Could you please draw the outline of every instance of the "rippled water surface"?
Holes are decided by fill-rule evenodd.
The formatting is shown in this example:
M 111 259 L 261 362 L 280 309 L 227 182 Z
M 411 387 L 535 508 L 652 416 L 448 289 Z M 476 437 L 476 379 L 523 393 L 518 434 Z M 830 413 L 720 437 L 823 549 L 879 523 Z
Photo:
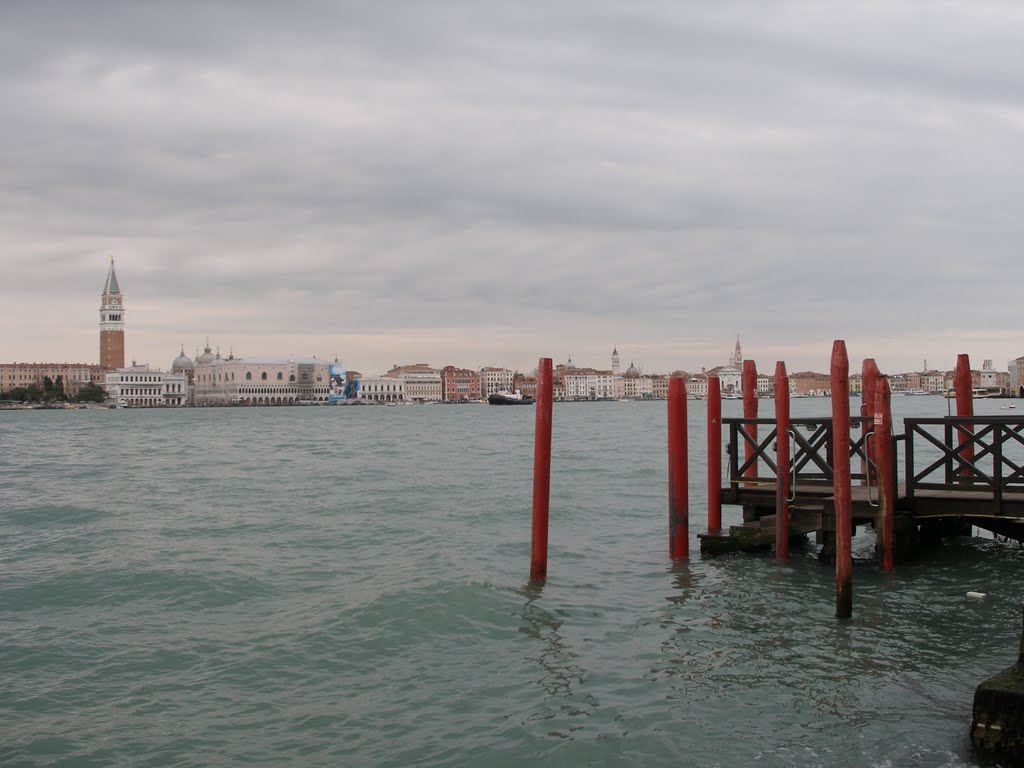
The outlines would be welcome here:
M 835 621 L 833 576 L 809 543 L 783 565 L 752 555 L 703 559 L 693 541 L 690 562 L 674 566 L 667 558 L 665 403 L 556 404 L 549 579 L 542 588 L 528 583 L 533 409 L 472 406 L 33 412 L 0 413 L 4 450 L 0 463 L 0 765 L 578 766 L 583 765 L 974 766 L 966 737 L 975 685 L 1016 660 L 1024 579 L 1022 549 L 982 538 L 956 540 L 887 576 L 877 572 L 870 532 L 856 537 L 854 620 Z M 691 402 L 691 532 L 705 528 L 703 403 Z M 920 415 L 944 415 L 942 398 L 897 398 L 896 408 Z M 829 400 L 794 401 L 794 415 L 827 413 Z M 984 601 L 965 600 L 968 589 L 989 593 Z M 726 508 L 726 522 L 739 522 L 739 510 Z

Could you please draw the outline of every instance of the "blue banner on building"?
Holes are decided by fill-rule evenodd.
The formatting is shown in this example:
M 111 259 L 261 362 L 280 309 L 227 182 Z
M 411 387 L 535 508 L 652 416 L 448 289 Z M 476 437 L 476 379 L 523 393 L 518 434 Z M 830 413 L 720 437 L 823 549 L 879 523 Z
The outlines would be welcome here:
M 330 402 L 344 401 L 347 397 L 346 369 L 341 364 L 331 364 L 329 367 L 329 388 L 328 397 Z

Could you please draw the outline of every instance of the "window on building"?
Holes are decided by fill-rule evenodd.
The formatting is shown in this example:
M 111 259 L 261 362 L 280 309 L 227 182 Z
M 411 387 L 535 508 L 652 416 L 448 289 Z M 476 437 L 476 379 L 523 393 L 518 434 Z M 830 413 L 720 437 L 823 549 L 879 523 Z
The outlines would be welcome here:
M 251 372 L 247 372 L 246 375 L 246 379 L 247 381 L 252 380 L 252 374 Z
M 264 371 L 261 375 L 261 380 L 262 380 L 266 381 L 268 377 L 267 373 L 265 372 Z
M 277 375 L 277 380 L 283 380 L 283 374 L 282 372 L 278 372 Z

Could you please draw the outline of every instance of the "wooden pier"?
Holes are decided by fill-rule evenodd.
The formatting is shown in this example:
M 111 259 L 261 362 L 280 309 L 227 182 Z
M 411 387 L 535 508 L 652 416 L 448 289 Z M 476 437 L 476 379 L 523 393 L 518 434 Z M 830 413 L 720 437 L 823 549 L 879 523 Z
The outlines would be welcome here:
M 896 560 L 911 556 L 921 542 L 969 532 L 972 525 L 1024 543 L 1024 418 L 1013 416 L 953 416 L 942 418 L 905 418 L 902 433 L 892 436 L 894 457 L 902 445 L 903 466 L 891 468 L 897 480 L 893 504 Z M 728 479 L 719 490 L 721 503 L 743 507 L 743 523 L 698 534 L 702 553 L 772 548 L 775 544 L 780 488 L 775 451 L 777 433 L 774 419 L 724 418 L 721 425 L 728 430 Z M 792 419 L 788 433 L 793 448 L 788 479 L 789 538 L 799 539 L 813 533 L 822 545 L 821 559 L 830 562 L 834 556 L 835 538 L 834 450 L 831 417 Z M 851 417 L 851 426 L 862 428 L 850 441 L 852 525 L 881 526 L 878 474 L 870 444 L 872 417 Z

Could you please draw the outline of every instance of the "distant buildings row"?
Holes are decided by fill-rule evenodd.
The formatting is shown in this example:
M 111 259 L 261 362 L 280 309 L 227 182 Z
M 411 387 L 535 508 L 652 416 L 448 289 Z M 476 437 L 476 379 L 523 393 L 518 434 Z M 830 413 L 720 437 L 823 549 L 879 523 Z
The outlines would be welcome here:
M 315 358 L 222 356 L 208 345 L 193 361 L 182 350 L 167 372 L 144 365 L 125 366 L 125 307 L 112 260 L 102 292 L 100 311 L 100 364 L 50 363 L 0 363 L 0 394 L 58 382 L 57 388 L 71 398 L 86 384 L 102 385 L 111 404 L 146 407 L 173 406 L 281 405 L 347 403 L 457 402 L 481 400 L 496 392 L 517 390 L 536 395 L 536 376 L 495 366 L 474 370 L 448 365 L 437 369 L 425 363 L 397 365 L 383 375 L 370 376 L 347 370 L 337 361 L 329 362 Z M 622 372 L 618 350 L 613 348 L 609 369 L 579 368 L 570 359 L 555 366 L 553 380 L 555 400 L 666 399 L 670 377 L 685 376 L 689 398 L 706 399 L 709 379 L 717 376 L 724 397 L 737 397 L 742 389 L 743 352 L 738 338 L 728 364 L 696 373 L 644 374 L 632 364 Z M 985 360 L 981 370 L 972 371 L 973 386 L 1024 397 L 1024 356 L 1008 362 L 1008 371 L 996 371 L 991 360 Z M 953 371 L 929 370 L 925 364 L 923 371 L 889 375 L 893 392 L 943 393 L 952 387 Z M 808 371 L 789 374 L 790 392 L 797 395 L 825 395 L 830 387 L 830 375 Z M 758 395 L 769 397 L 774 394 L 774 375 L 758 374 Z M 861 392 L 861 375 L 850 375 L 850 392 Z
M 110 370 L 88 364 L 0 364 L 0 391 L 9 391 L 60 379 L 65 393 L 70 396 L 90 382 L 103 386 L 111 403 L 139 407 L 170 406 L 250 406 L 346 403 L 414 403 L 476 401 L 488 398 L 488 394 L 508 390 L 536 396 L 536 375 L 493 366 L 475 370 L 450 365 L 436 368 L 424 363 L 397 365 L 383 375 L 366 375 L 346 369 L 339 363 L 312 358 L 219 356 L 208 345 L 194 361 L 182 352 L 172 363 L 170 372 L 135 364 Z M 710 377 L 718 377 L 723 397 L 738 397 L 742 389 L 742 357 L 738 346 L 729 364 L 695 373 L 643 374 L 633 365 L 623 371 L 577 367 L 571 359 L 554 367 L 553 390 L 555 400 L 666 399 L 670 377 L 683 375 L 690 399 L 706 399 Z M 972 386 L 1024 396 L 1024 357 L 1011 362 L 1011 371 L 997 371 L 988 359 L 980 370 L 972 371 Z M 893 392 L 943 393 L 953 386 L 953 371 L 929 370 L 889 375 Z M 828 395 L 830 376 L 825 373 L 806 371 L 788 375 L 792 395 Z M 774 395 L 774 376 L 762 373 L 757 376 L 757 392 L 762 398 Z M 861 392 L 861 374 L 850 375 L 851 393 Z

